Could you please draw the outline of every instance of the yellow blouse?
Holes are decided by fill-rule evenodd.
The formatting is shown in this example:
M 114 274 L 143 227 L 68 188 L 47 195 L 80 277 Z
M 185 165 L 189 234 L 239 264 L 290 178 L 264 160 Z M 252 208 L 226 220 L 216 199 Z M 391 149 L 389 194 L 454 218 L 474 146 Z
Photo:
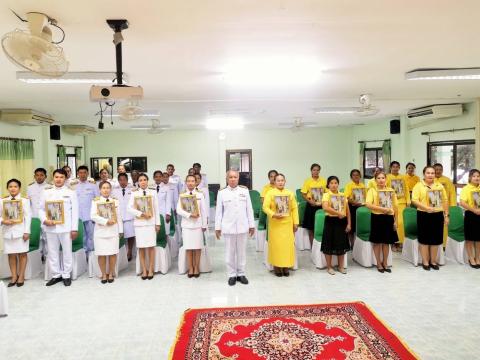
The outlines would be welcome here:
M 355 203 L 362 203 L 362 205 L 365 201 L 366 195 L 366 188 L 364 183 L 363 182 L 359 182 L 359 184 L 354 183 L 356 182 L 350 181 L 352 182 L 347 183 L 344 190 L 344 193 L 348 200 L 350 200 Z
M 390 173 L 387 176 L 386 186 L 393 189 L 395 191 L 397 198 L 399 204 L 405 204 L 409 205 L 411 201 L 410 198 L 410 193 L 407 188 L 406 180 L 404 175 L 394 175 Z
M 469 184 L 463 187 L 460 194 L 460 200 L 464 202 L 469 206 L 476 209 L 480 208 L 480 186 L 475 186 L 469 183 Z
M 321 195 L 326 192 L 327 184 L 325 178 L 320 177 L 316 180 L 311 177 L 304 181 L 304 183 L 301 189 L 301 193 L 306 195 L 309 200 L 313 200 L 316 202 L 321 203 L 322 199 Z
M 328 191 L 323 195 L 322 202 L 327 202 L 329 206 L 335 210 L 336 211 L 343 212 L 341 213 L 346 214 L 346 209 L 348 205 L 348 201 L 347 198 L 344 193 L 340 192 L 334 193 L 330 191 Z M 325 212 L 326 217 L 327 216 L 337 217 L 339 216 L 335 215 Z
M 452 181 L 447 177 L 442 175 L 440 178 L 436 178 L 435 181 L 443 185 L 444 189 L 445 189 L 447 198 L 449 202 L 449 206 L 456 206 L 457 203 L 456 198 L 456 189 Z
M 388 186 L 383 189 L 372 188 L 368 190 L 366 200 L 366 204 L 374 205 L 385 208 L 390 208 L 395 210 L 398 206 L 398 202 L 396 194 L 394 190 Z M 376 215 L 384 214 L 383 212 L 375 210 L 371 210 L 373 214 L 378 214 Z
M 375 189 L 377 188 L 377 184 L 376 183 L 375 178 L 370 179 L 367 183 L 367 189 L 375 188 Z
M 412 175 L 406 174 L 404 176 L 408 191 L 410 192 L 413 191 L 413 187 L 419 182 L 420 182 L 420 178 L 416 175 L 410 176 Z
M 271 190 L 275 188 L 275 186 L 270 184 L 269 182 L 268 184 L 266 184 L 263 188 L 261 192 L 261 195 L 259 195 L 263 198 L 265 198 L 265 195 Z
M 299 224 L 298 208 L 294 193 L 287 189 L 280 190 L 275 188 L 267 192 L 262 208 L 269 218 L 276 214 L 281 213 L 285 213 L 284 219 L 289 222 L 291 216 L 294 226 Z M 286 201 L 280 201 L 283 200 L 279 197 L 286 197 Z M 282 223 L 284 220 L 281 219 Z
M 443 211 L 443 203 L 447 202 L 447 195 L 445 190 L 442 184 L 438 182 L 434 181 L 430 187 L 422 180 L 414 186 L 412 194 L 412 201 L 416 201 L 421 203 L 426 206 L 435 208 L 435 211 L 438 212 Z M 417 211 L 423 211 L 422 209 L 418 208 Z

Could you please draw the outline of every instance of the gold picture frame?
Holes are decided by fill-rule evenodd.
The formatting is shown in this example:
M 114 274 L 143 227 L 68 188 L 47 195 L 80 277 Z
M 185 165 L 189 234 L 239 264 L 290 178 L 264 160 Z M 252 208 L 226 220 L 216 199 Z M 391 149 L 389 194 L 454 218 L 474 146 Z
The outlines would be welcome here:
M 429 207 L 432 207 L 437 210 L 443 210 L 442 191 L 440 190 L 428 190 L 427 193 L 427 202 Z
M 378 193 L 378 206 L 382 207 L 383 208 L 393 209 L 393 196 L 394 192 L 392 191 L 385 191 L 379 190 Z
M 182 194 L 181 196 L 180 194 L 180 201 L 182 209 L 187 212 L 193 215 L 200 215 L 200 213 L 197 199 L 195 195 L 186 194 Z
M 403 198 L 405 195 L 405 190 L 404 181 L 401 179 L 392 179 L 391 182 L 391 186 L 395 192 L 397 196 L 397 198 Z
M 334 210 L 343 213 L 341 214 L 345 214 L 345 198 L 343 195 L 331 194 L 330 196 L 330 200 L 331 206 Z
M 117 213 L 115 204 L 112 200 L 111 202 L 101 202 L 97 203 L 97 215 L 108 220 L 112 220 L 116 225 L 117 221 Z
M 3 203 L 3 213 L 2 215 L 3 219 L 12 221 L 13 224 L 18 224 L 23 223 L 23 205 L 21 200 L 4 200 Z
M 365 189 L 363 188 L 354 188 L 356 189 L 352 189 L 352 197 L 354 202 L 364 204 L 365 202 Z
M 52 221 L 54 225 L 59 225 L 64 224 L 65 220 L 64 215 L 64 201 L 62 200 L 56 200 L 52 201 L 46 201 L 45 205 L 46 219 Z
M 134 199 L 134 208 L 139 211 L 146 214 L 148 216 L 153 216 L 153 200 L 151 195 L 147 195 L 143 196 L 136 196 Z
M 290 212 L 289 200 L 289 196 L 283 195 L 275 195 L 274 202 L 275 200 L 275 210 L 276 208 L 275 214 L 279 216 L 289 216 Z
M 309 189 L 312 196 L 312 200 L 317 204 L 321 204 L 324 192 L 324 188 L 322 187 L 313 187 Z
M 480 207 L 480 191 L 476 191 L 472 192 L 472 198 L 474 206 L 474 208 L 479 209 Z

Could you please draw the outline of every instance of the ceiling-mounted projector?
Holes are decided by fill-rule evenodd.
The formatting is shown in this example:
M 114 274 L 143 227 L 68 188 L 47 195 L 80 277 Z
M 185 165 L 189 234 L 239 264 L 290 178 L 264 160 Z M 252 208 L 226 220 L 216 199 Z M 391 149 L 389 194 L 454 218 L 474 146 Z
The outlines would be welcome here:
M 90 90 L 90 100 L 98 102 L 99 101 L 105 101 L 123 99 L 143 99 L 143 88 L 140 86 L 135 87 L 125 86 L 92 86 Z

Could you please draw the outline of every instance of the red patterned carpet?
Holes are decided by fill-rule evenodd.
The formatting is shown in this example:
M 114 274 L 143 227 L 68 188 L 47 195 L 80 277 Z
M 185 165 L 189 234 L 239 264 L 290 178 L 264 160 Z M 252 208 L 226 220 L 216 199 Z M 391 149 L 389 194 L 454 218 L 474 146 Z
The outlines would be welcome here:
M 193 309 L 186 311 L 174 345 L 171 351 L 170 358 L 175 360 L 186 359 L 204 360 L 208 359 L 263 360 L 278 360 L 361 359 L 417 359 L 413 352 L 390 330 L 380 321 L 363 302 L 328 304 L 229 308 Z

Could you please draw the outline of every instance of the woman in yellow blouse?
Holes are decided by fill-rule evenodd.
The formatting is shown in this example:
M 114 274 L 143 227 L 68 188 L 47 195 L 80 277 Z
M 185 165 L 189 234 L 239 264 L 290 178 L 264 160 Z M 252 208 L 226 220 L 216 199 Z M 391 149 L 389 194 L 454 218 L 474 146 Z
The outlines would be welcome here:
M 264 199 L 268 191 L 269 191 L 275 188 L 275 176 L 279 174 L 278 173 L 276 170 L 270 170 L 268 173 L 269 183 L 264 186 L 261 192 L 260 198 L 261 196 L 261 198 L 262 203 Z
M 452 181 L 447 177 L 443 175 L 443 164 L 437 163 L 433 165 L 435 172 L 435 181 L 436 181 L 443 185 L 446 192 L 447 199 L 450 206 L 457 206 L 456 195 L 456 189 Z M 448 235 L 448 228 L 445 224 L 443 235 L 443 245 L 445 248 Z
M 331 275 L 336 275 L 332 265 L 332 256 L 336 255 L 338 259 L 338 271 L 343 274 L 348 273 L 344 267 L 344 259 L 346 252 L 350 250 L 348 235 L 351 228 L 351 219 L 347 200 L 345 194 L 338 191 L 339 181 L 338 177 L 334 176 L 330 176 L 327 181 L 327 185 L 328 191 L 323 195 L 322 206 L 326 214 L 323 234 L 321 246 L 321 250 L 325 256 L 327 264 L 327 272 Z
M 387 176 L 386 186 L 393 189 L 395 191 L 398 203 L 398 225 L 397 229 L 398 239 L 400 245 L 392 244 L 392 251 L 401 251 L 401 245 L 404 241 L 403 211 L 406 207 L 410 206 L 411 201 L 410 197 L 410 193 L 407 189 L 407 184 L 404 175 L 399 174 L 400 168 L 400 163 L 397 161 L 392 161 L 390 165 L 390 172 Z
M 350 240 L 350 244 L 352 248 L 354 243 L 356 227 L 356 212 L 358 208 L 364 205 L 366 196 L 366 188 L 364 184 L 361 180 L 361 172 L 357 169 L 353 169 L 350 173 L 350 177 L 352 181 L 346 184 L 344 193 L 348 200 L 351 222 L 351 230 L 349 233 Z
M 463 188 L 460 195 L 460 206 L 465 209 L 464 226 L 465 242 L 469 260 L 469 264 L 472 268 L 479 269 L 480 267 L 480 171 L 476 169 L 472 169 L 469 173 L 469 184 L 464 187 Z
M 320 176 L 321 165 L 315 163 L 310 166 L 311 177 L 305 180 L 301 190 L 302 195 L 306 202 L 304 217 L 302 227 L 308 229 L 310 243 L 311 247 L 313 243 L 313 234 L 315 222 L 315 214 L 317 210 L 322 208 L 322 198 L 326 188 L 326 180 Z
M 263 204 L 263 211 L 268 215 L 268 261 L 274 268 L 275 275 L 279 277 L 284 276 L 289 276 L 289 269 L 294 266 L 295 253 L 294 240 L 294 234 L 297 230 L 299 221 L 297 203 L 294 194 L 289 190 L 285 188 L 285 178 L 283 174 L 277 174 L 275 177 L 275 189 L 270 190 L 266 195 Z
M 386 272 L 390 273 L 392 271 L 387 266 L 387 261 L 389 253 L 390 244 L 391 245 L 398 241 L 397 231 L 399 215 L 399 210 L 397 198 L 395 191 L 390 187 L 386 185 L 387 178 L 384 172 L 378 172 L 375 177 L 377 187 L 369 189 L 366 200 L 366 207 L 372 211 L 371 218 L 371 225 L 369 242 L 373 243 L 373 249 L 377 264 L 377 270 L 382 273 Z
M 406 166 L 405 182 L 406 182 L 408 192 L 411 194 L 416 183 L 420 182 L 420 178 L 416 175 L 415 174 L 416 166 L 413 162 L 408 162 Z
M 417 221 L 418 241 L 420 245 L 420 250 L 423 269 L 428 271 L 429 269 L 440 270 L 436 261 L 439 247 L 443 242 L 443 231 L 444 225 L 448 225 L 449 219 L 449 205 L 446 192 L 443 186 L 439 182 L 435 181 L 435 168 L 427 165 L 423 170 L 424 180 L 416 184 L 412 193 L 412 203 L 417 207 Z

